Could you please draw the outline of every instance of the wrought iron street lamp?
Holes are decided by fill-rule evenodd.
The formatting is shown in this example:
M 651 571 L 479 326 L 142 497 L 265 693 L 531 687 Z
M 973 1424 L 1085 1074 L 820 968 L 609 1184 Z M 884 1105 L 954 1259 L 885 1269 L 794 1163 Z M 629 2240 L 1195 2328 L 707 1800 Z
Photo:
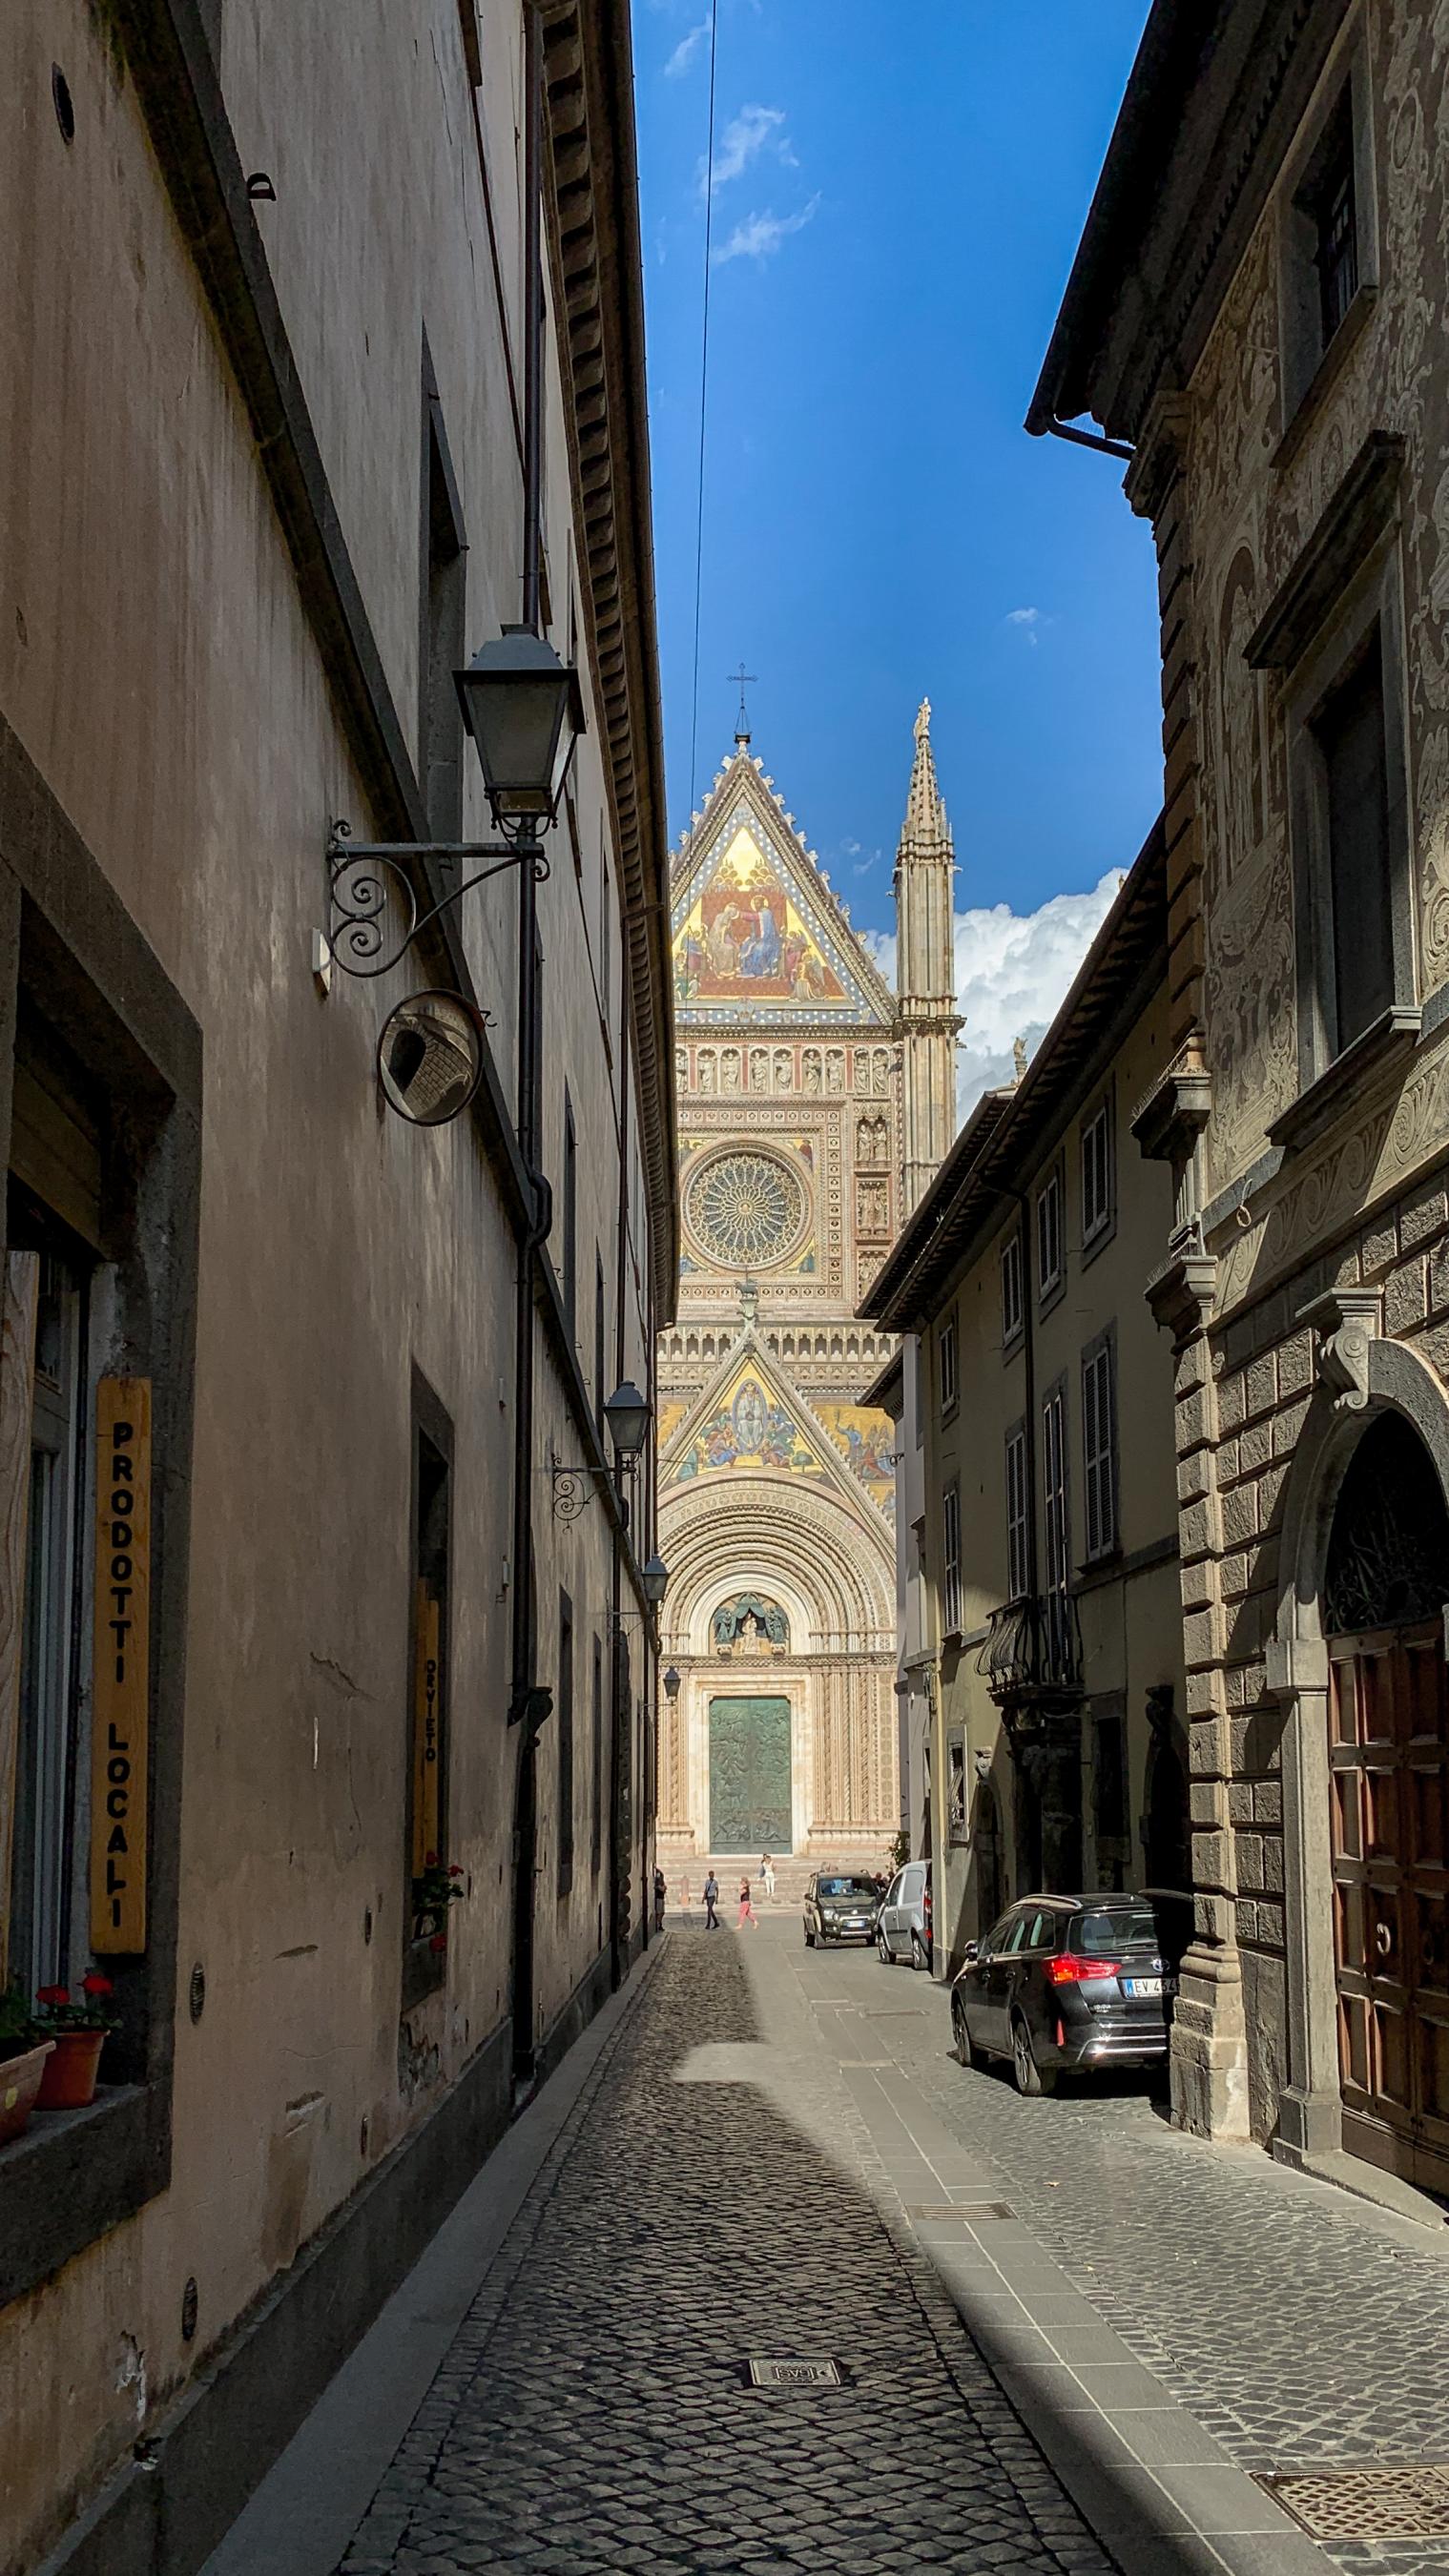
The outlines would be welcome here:
M 477 748 L 490 808 L 499 831 L 528 827 L 536 832 L 553 824 L 578 736 L 584 731 L 584 714 L 577 670 L 562 663 L 552 645 L 528 627 L 516 624 L 482 647 L 466 668 L 453 674 L 465 725 Z
M 682 1678 L 677 1668 L 671 1665 L 663 1675 L 663 1687 L 667 1701 L 673 1706 L 679 1698 L 682 1685 Z
M 657 1607 L 663 1600 L 668 1584 L 668 1568 L 656 1553 L 641 1570 L 640 1585 L 645 1601 L 652 1607 Z
M 651 1417 L 651 1409 L 647 1399 L 632 1381 L 623 1381 L 602 1408 L 619 1462 L 635 1459 L 643 1446 Z
M 615 1478 L 632 1478 L 652 1420 L 652 1407 L 633 1381 L 623 1381 L 602 1408 L 615 1452 Z M 577 1517 L 589 1501 L 594 1480 L 608 1481 L 610 1470 L 590 1465 L 555 1464 L 551 1467 L 554 1518 L 568 1521 Z M 648 1599 L 661 1598 L 668 1572 L 656 1557 L 640 1576 Z M 647 1588 L 651 1572 L 656 1570 L 661 1580 L 659 1594 L 650 1595 Z

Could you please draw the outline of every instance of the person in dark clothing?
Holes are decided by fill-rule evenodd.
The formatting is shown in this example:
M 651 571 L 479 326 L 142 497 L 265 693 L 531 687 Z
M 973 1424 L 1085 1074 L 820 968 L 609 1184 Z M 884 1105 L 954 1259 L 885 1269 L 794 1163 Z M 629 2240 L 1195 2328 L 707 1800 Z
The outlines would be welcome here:
M 666 1879 L 661 1867 L 656 1865 L 653 1876 L 654 1918 L 654 1929 L 661 1933 L 665 1926 Z
M 716 1911 L 719 1892 L 718 1882 L 712 1869 L 706 1879 L 703 1892 L 706 1912 L 706 1930 L 719 1928 Z

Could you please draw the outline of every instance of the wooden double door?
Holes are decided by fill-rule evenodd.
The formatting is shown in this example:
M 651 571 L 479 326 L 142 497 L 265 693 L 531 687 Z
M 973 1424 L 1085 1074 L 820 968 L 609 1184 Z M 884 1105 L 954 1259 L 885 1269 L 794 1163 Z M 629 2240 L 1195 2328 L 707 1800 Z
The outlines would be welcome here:
M 1449 2194 L 1449 1687 L 1442 1620 L 1330 1639 L 1329 1704 L 1333 1897 L 1344 2145 L 1351 2152 L 1429 2191 Z

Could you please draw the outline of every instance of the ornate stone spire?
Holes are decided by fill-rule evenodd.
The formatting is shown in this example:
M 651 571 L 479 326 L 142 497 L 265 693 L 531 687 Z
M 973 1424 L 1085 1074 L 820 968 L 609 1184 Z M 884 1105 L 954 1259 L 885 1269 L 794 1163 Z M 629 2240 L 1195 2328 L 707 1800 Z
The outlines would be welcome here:
M 901 841 L 902 854 L 909 847 L 936 850 L 951 843 L 945 806 L 938 786 L 929 731 L 931 709 L 929 698 L 923 699 L 914 724 L 915 753 Z
M 897 913 L 897 989 L 903 1045 L 903 1199 L 907 1214 L 915 1207 L 947 1152 L 955 1132 L 955 1051 L 960 1021 L 955 1008 L 953 934 L 954 852 L 930 742 L 930 701 L 923 700 L 915 720 L 913 765 L 893 884 Z

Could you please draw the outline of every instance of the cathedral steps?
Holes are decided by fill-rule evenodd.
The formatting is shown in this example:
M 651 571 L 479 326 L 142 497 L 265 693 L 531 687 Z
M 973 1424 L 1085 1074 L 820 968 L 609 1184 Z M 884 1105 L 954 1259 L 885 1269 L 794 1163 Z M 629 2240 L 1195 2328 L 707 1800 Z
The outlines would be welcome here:
M 671 1912 L 679 1908 L 684 1882 L 688 1882 L 692 1910 L 702 1911 L 701 1889 L 712 1867 L 719 1883 L 721 1911 L 737 1906 L 740 1881 L 748 1870 L 753 1905 L 762 1915 L 800 1910 L 807 1884 L 815 1871 L 838 1865 L 843 1871 L 859 1870 L 889 1878 L 891 1863 L 887 1851 L 863 1855 L 825 1854 L 818 1858 L 790 1856 L 775 1861 L 775 1894 L 773 1905 L 765 1895 L 759 1872 L 760 1855 L 680 1858 L 661 1857 L 668 1886 L 667 1906 Z

